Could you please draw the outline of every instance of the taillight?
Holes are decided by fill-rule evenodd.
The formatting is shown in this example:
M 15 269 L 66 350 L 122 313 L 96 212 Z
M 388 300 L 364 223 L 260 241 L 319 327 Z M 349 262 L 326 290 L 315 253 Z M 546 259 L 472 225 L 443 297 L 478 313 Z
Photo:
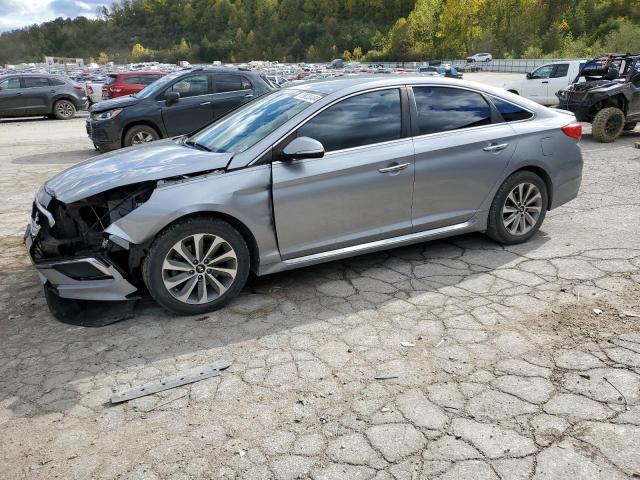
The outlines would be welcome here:
M 85 91 L 84 87 L 81 84 L 75 83 L 74 82 L 73 87 L 77 90 L 83 92 Z
M 582 127 L 581 123 L 577 122 L 573 122 L 561 128 L 564 134 L 570 137 L 575 139 L 576 141 L 580 141 L 582 134 Z
M 91 85 L 88 85 L 87 89 L 89 94 L 93 94 L 94 93 L 93 89 Z

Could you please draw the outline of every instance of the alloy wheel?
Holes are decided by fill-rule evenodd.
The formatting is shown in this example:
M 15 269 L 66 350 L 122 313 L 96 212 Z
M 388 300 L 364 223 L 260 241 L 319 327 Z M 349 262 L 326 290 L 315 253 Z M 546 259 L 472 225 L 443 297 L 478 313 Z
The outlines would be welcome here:
M 66 117 L 70 117 L 73 113 L 73 106 L 68 102 L 63 101 L 58 103 L 57 107 L 57 111 L 59 115 L 66 118 Z
M 162 267 L 162 278 L 166 289 L 175 299 L 188 304 L 201 304 L 208 303 L 222 296 L 232 286 L 238 271 L 238 263 L 236 253 L 228 241 L 219 236 L 201 233 L 189 236 L 175 243 L 165 257 Z
M 135 134 L 132 139 L 132 144 L 135 145 L 153 141 L 154 139 L 151 133 L 142 131 Z
M 543 202 L 541 193 L 537 186 L 531 183 L 520 183 L 513 188 L 506 199 L 502 209 L 502 213 L 503 225 L 510 234 L 518 236 L 526 234 L 535 227 L 539 220 L 541 213 Z

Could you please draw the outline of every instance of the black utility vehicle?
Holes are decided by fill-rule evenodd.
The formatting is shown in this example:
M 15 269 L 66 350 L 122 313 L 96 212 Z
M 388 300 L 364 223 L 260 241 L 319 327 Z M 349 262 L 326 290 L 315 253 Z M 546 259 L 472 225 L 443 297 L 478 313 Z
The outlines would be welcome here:
M 572 84 L 556 94 L 559 100 L 560 108 L 573 112 L 578 120 L 592 123 L 592 133 L 594 138 L 600 142 L 612 142 L 625 130 L 633 130 L 640 119 L 640 55 L 622 54 L 612 54 L 594 58 L 585 64 Z
M 95 103 L 90 110 L 91 114 L 86 123 L 87 132 L 94 145 L 101 151 L 111 150 L 193 132 L 221 117 L 225 113 L 250 100 L 269 92 L 275 88 L 264 75 L 253 71 L 234 68 L 214 67 L 198 67 L 185 71 L 179 71 L 161 78 L 134 95 L 120 97 Z

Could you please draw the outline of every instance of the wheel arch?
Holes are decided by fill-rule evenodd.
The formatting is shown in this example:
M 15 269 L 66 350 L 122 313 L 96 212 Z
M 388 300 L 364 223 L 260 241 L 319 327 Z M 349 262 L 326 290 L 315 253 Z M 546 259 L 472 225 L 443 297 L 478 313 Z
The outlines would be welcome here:
M 512 172 L 509 176 L 510 176 L 521 171 L 528 171 L 533 173 L 539 176 L 544 182 L 547 189 L 548 202 L 547 206 L 547 210 L 551 210 L 552 206 L 553 198 L 553 183 L 550 175 L 545 169 L 538 165 L 525 165 Z
M 159 126 L 155 124 L 155 122 L 146 119 L 144 120 L 132 120 L 125 124 L 124 128 L 123 126 L 120 142 L 122 147 L 124 147 L 124 141 L 125 137 L 129 130 L 137 126 L 144 125 L 154 129 L 158 135 L 159 139 L 164 138 L 163 133 Z
M 78 109 L 79 111 L 79 104 L 75 102 L 77 101 L 70 95 L 64 94 L 59 94 L 52 98 L 50 106 L 50 113 L 53 114 L 56 103 L 62 100 L 66 100 L 72 103 L 77 112 Z
M 214 219 L 221 220 L 229 224 L 238 231 L 245 241 L 249 250 L 250 256 L 250 270 L 254 272 L 258 272 L 259 260 L 259 251 L 258 244 L 254 235 L 248 227 L 240 220 L 229 214 L 217 211 L 198 211 L 185 214 L 175 218 L 154 235 L 154 238 L 177 223 L 187 219 L 201 218 L 208 219 Z M 142 263 L 142 258 L 140 258 L 138 263 Z M 132 267 L 139 267 L 139 265 L 135 265 Z M 152 240 L 147 243 L 151 244 Z

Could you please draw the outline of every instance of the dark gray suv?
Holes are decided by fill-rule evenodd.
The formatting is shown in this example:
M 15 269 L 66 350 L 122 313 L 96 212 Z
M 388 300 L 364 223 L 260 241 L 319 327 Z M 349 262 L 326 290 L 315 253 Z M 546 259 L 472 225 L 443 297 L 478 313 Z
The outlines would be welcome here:
M 86 93 L 83 86 L 65 77 L 43 74 L 10 74 L 0 76 L 0 117 L 46 116 L 63 120 L 73 118 L 77 110 L 86 109 L 87 103 Z
M 176 72 L 161 78 L 134 95 L 120 97 L 96 103 L 90 109 L 91 114 L 86 123 L 87 133 L 96 147 L 102 152 L 144 143 L 164 138 L 193 132 L 211 123 L 229 111 L 248 101 L 271 91 L 275 88 L 264 74 L 248 70 L 219 67 L 199 67 L 189 70 Z

